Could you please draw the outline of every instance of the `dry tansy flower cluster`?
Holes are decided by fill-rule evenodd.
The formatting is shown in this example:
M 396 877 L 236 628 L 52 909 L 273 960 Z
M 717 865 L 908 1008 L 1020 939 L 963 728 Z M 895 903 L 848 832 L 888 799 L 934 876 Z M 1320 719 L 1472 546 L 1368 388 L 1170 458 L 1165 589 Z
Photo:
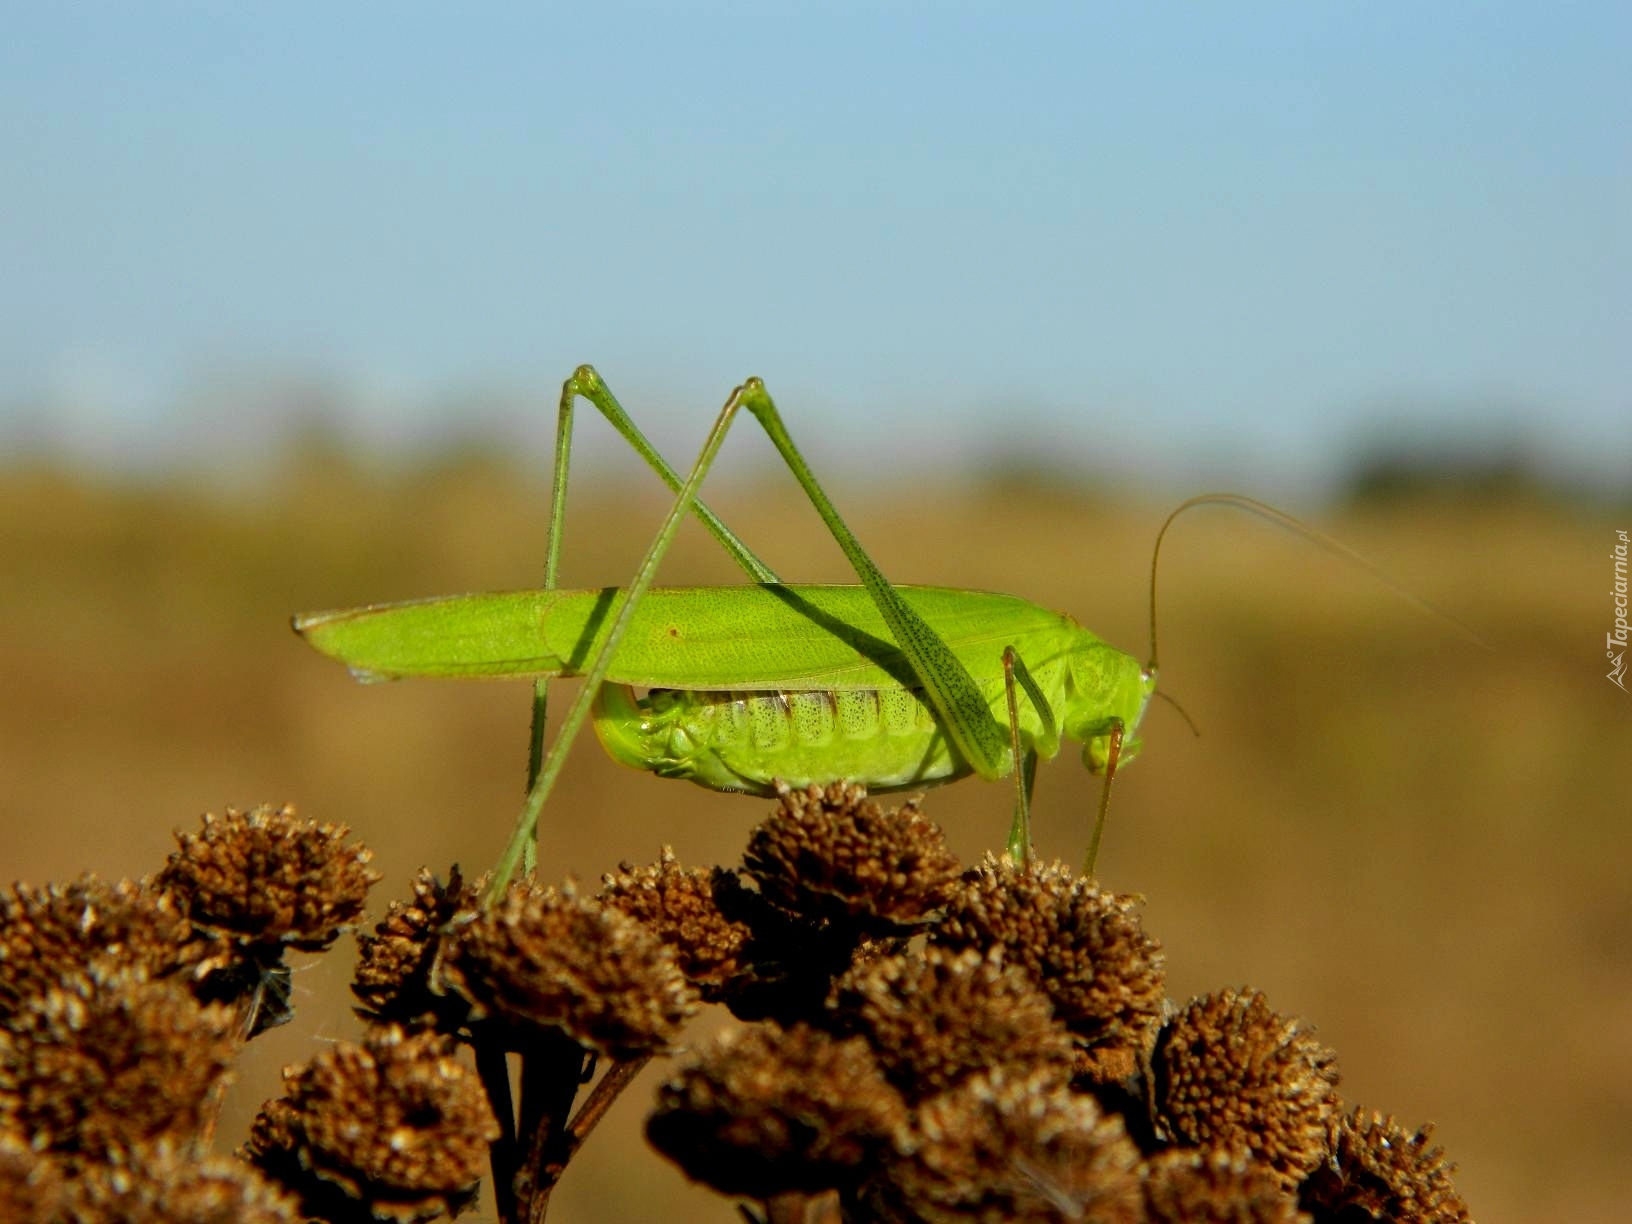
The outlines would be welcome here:
M 598 894 L 519 881 L 484 909 L 481 882 L 422 872 L 361 943 L 354 989 L 367 1032 L 285 1072 L 285 1095 L 265 1105 L 238 1159 L 208 1155 L 220 1095 L 242 1043 L 289 1016 L 287 950 L 319 951 L 358 922 L 374 873 L 345 830 L 299 820 L 287 807 L 209 817 L 150 882 L 14 888 L 0 898 L 0 1218 L 38 1224 L 72 1221 L 423 1221 L 459 1213 L 488 1171 L 502 1222 L 543 1220 L 553 1185 L 612 1101 L 652 1057 L 671 1054 L 702 1004 L 724 1006 L 736 1023 L 681 1057 L 647 1123 L 650 1142 L 692 1177 L 742 1199 L 747 1219 L 806 1221 L 1449 1222 L 1470 1218 L 1429 1135 L 1341 1101 L 1334 1053 L 1254 991 L 1221 990 L 1178 1006 L 1165 999 L 1163 951 L 1141 925 L 1136 898 L 1107 893 L 1062 867 L 992 858 L 966 870 L 914 803 L 886 811 L 854 785 L 788 790 L 751 837 L 740 869 L 683 868 L 667 849 L 656 863 L 607 875 Z
M 304 1219 L 296 1197 L 240 1159 L 210 1155 L 216 1116 L 237 1053 L 257 1033 L 289 1019 L 286 950 L 320 951 L 361 920 L 368 890 L 376 880 L 367 851 L 347 842 L 347 829 L 302 820 L 286 806 L 206 817 L 199 834 L 184 834 L 168 864 L 150 880 L 106 883 L 91 876 L 38 888 L 19 883 L 0 893 L 0 1219 L 38 1224 L 115 1221 L 125 1224 L 280 1224 Z

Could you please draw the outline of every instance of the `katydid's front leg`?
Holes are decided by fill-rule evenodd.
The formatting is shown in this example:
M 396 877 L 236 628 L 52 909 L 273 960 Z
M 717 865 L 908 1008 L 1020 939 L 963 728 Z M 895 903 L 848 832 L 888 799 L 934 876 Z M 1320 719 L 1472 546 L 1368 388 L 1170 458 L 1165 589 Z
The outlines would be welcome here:
M 1108 814 L 1111 789 L 1125 736 L 1125 727 L 1121 719 L 1114 719 L 1110 731 L 1104 782 L 1102 786 L 1100 803 L 1088 850 L 1086 854 L 1083 873 L 1085 878 L 1093 879 L 1103 831 Z

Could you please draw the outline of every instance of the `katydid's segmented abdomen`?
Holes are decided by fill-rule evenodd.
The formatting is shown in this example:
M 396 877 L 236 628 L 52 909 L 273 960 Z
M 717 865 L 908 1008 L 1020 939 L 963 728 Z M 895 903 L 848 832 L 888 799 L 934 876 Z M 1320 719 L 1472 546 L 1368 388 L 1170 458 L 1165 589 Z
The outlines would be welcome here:
M 653 690 L 642 698 L 626 685 L 603 684 L 592 711 L 595 728 L 605 749 L 616 761 L 666 777 L 683 778 L 713 790 L 771 794 L 773 778 L 797 786 L 843 780 L 858 781 L 875 791 L 925 787 L 953 780 L 971 773 L 918 693 L 902 688 L 840 690 L 755 691 Z

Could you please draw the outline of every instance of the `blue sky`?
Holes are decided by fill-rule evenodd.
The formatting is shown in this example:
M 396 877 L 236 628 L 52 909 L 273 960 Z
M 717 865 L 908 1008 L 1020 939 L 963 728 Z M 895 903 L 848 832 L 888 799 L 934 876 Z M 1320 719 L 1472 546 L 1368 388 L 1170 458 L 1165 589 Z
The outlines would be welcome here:
M 1630 7 L 1447 2 L 1181 6 L 898 4 L 572 5 L 8 5 L 0 79 L 0 444 L 137 467 L 255 454 L 288 425 L 329 412 L 350 437 L 390 450 L 491 428 L 547 448 L 553 386 L 580 361 L 593 361 L 667 447 L 692 451 L 726 390 L 745 373 L 762 373 L 819 461 L 870 473 L 978 463 L 997 451 L 1093 476 L 1316 486 L 1379 431 L 1478 448 L 1520 441 L 1563 470 L 1608 483 L 1632 473 Z

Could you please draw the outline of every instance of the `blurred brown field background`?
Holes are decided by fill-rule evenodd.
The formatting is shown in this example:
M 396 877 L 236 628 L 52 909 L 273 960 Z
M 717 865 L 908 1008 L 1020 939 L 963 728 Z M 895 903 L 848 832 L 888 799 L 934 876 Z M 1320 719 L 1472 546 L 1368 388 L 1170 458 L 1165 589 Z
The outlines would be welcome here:
M 1204 730 L 1199 739 L 1163 704 L 1144 723 L 1145 754 L 1119 781 L 1100 872 L 1107 886 L 1145 894 L 1147 926 L 1166 946 L 1173 997 L 1247 983 L 1313 1024 L 1340 1056 L 1345 1096 L 1416 1124 L 1428 1120 L 1461 1170 L 1457 1183 L 1480 1220 L 1622 1220 L 1632 1184 L 1624 1153 L 1632 1128 L 1631 698 L 1605 681 L 1611 543 L 1632 516 L 1513 488 L 1450 494 L 1429 487 L 1303 512 L 1476 630 L 1488 652 L 1306 544 L 1229 511 L 1199 511 L 1172 535 L 1163 573 L 1162 683 Z M 529 692 L 525 683 L 357 685 L 289 634 L 290 612 L 439 593 L 532 585 L 539 570 L 547 489 L 512 465 L 474 452 L 410 472 L 379 473 L 317 446 L 283 461 L 274 478 L 116 485 L 45 466 L 0 468 L 0 860 L 5 876 L 37 883 L 91 870 L 108 877 L 150 873 L 205 809 L 290 801 L 306 816 L 347 823 L 376 854 L 378 915 L 421 865 L 482 870 L 498 852 L 520 800 Z M 1069 612 L 1116 644 L 1144 656 L 1148 550 L 1162 516 L 1180 496 L 1086 494 L 1011 475 L 977 488 L 837 489 L 852 525 L 892 579 L 1012 591 Z M 587 741 L 574 754 L 545 822 L 544 875 L 593 882 L 621 861 L 650 861 L 669 843 L 685 864 L 733 863 L 766 802 L 714 794 L 619 769 Z M 566 1176 L 552 1220 L 727 1220 L 731 1209 L 646 1149 L 639 1131 L 660 1067 L 638 1081 Z M 242 1068 L 220 1134 L 230 1145 L 278 1084 L 278 1069 L 358 1031 L 347 997 L 350 942 L 297 968 L 295 1022 L 256 1042 Z M 569 586 L 625 581 L 664 506 L 639 474 L 576 481 L 564 567 Z M 788 481 L 770 480 L 710 500 L 788 578 L 847 581 L 843 560 Z M 1040 772 L 1038 839 L 1043 854 L 1080 859 L 1097 788 L 1069 751 Z M 1008 789 L 971 782 L 929 794 L 925 805 L 966 860 L 1002 843 L 1011 798 Z M 733 582 L 737 575 L 702 532 L 687 528 L 661 573 L 669 584 Z

